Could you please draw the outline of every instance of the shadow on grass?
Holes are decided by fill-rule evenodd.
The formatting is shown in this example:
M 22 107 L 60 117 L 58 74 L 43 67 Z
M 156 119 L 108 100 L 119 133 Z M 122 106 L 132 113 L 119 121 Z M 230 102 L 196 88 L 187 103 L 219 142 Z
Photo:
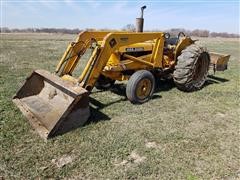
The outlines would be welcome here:
M 111 120 L 111 118 L 107 115 L 103 113 L 98 109 L 91 106 L 90 105 L 90 110 L 91 114 L 90 117 L 85 125 L 87 125 L 93 123 L 99 123 L 97 122 Z
M 203 88 L 210 85 L 214 84 L 218 84 L 226 82 L 230 81 L 229 80 L 224 78 L 217 77 L 213 75 L 209 75 L 207 81 L 205 83 Z
M 174 80 L 172 79 L 168 79 L 170 80 L 157 80 L 156 84 L 156 88 L 155 92 L 168 91 L 174 88 L 176 88 L 175 83 L 174 85 Z M 218 77 L 211 75 L 209 75 L 205 83 L 203 88 L 209 85 L 223 83 L 230 81 L 227 79 Z
M 97 100 L 90 97 L 90 109 L 91 115 L 89 119 L 85 125 L 87 125 L 91 123 L 96 123 L 102 121 L 111 120 L 111 118 L 107 115 L 102 112 L 101 113 L 101 109 L 103 109 L 107 107 L 112 105 L 113 104 L 123 101 L 126 101 L 127 99 L 128 98 L 121 99 L 105 104 L 102 103 Z
M 213 75 L 209 75 L 208 78 L 209 78 L 216 81 L 220 83 L 228 82 L 230 80 L 223 78 L 217 77 Z
M 176 87 L 175 86 L 173 79 L 168 79 L 164 80 L 158 79 L 156 81 L 156 85 L 155 92 L 168 91 Z

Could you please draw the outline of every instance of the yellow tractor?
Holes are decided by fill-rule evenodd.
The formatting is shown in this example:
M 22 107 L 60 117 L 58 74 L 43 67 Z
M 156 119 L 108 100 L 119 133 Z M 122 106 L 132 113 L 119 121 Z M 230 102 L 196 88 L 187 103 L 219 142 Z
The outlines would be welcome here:
M 126 91 L 126 95 L 130 102 L 134 104 L 144 103 L 150 99 L 154 92 L 155 88 L 156 79 L 161 78 L 172 78 L 179 89 L 185 91 L 194 91 L 203 87 L 207 77 L 210 64 L 210 56 L 206 49 L 196 44 L 194 40 L 180 32 L 177 37 L 170 37 L 170 34 L 162 32 L 143 32 L 143 12 L 146 7 L 141 7 L 141 17 L 136 19 L 136 32 L 105 32 L 95 31 L 91 32 L 85 31 L 80 33 L 75 42 L 70 43 L 58 64 L 54 74 L 48 72 L 44 70 L 36 70 L 28 77 L 23 85 L 13 98 L 13 102 L 17 105 L 32 125 L 44 139 L 66 132 L 73 128 L 83 125 L 88 119 L 90 115 L 89 104 L 89 95 L 94 87 L 105 90 L 111 87 L 116 81 L 123 81 L 127 80 Z M 214 64 L 217 70 L 225 70 L 227 66 L 227 62 L 229 58 L 215 53 Z M 81 57 L 91 49 L 91 55 L 79 77 L 73 76 L 75 70 L 82 65 Z

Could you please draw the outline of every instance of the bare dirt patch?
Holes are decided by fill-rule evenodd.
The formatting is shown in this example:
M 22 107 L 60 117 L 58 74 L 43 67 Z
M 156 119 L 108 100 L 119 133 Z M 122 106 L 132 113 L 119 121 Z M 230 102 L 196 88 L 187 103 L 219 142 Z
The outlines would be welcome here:
M 70 163 L 72 163 L 75 158 L 74 156 L 68 155 L 63 155 L 63 156 L 57 159 L 52 159 L 52 163 L 58 167 L 59 168 L 61 168 Z
M 158 148 L 158 146 L 156 142 L 146 142 L 145 145 L 147 148 Z
M 134 149 L 134 152 L 133 150 L 129 156 L 128 156 L 127 160 L 124 160 L 120 162 L 116 163 L 115 162 L 115 166 L 130 166 L 134 164 L 139 164 L 144 162 L 147 158 L 144 156 L 140 156 Z

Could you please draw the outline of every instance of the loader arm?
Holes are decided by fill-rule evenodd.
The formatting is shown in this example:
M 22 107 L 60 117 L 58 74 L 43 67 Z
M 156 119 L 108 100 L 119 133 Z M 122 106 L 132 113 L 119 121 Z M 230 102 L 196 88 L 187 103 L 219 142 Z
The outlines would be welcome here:
M 64 53 L 56 68 L 55 72 L 58 73 L 62 68 L 62 72 L 61 70 L 60 75 L 61 76 L 68 74 L 71 74 L 78 63 L 81 57 L 90 46 L 93 40 L 94 41 L 100 41 L 110 32 L 102 32 L 96 31 L 94 32 L 84 31 L 80 33 L 79 34 L 79 35 L 76 40 L 76 41 L 69 44 L 66 51 Z M 64 67 L 61 66 L 65 65 L 64 66 Z
M 124 32 L 126 33 L 110 33 L 104 38 L 98 53 L 97 52 L 97 57 L 95 61 L 92 63 L 91 70 L 89 67 L 88 77 L 85 81 L 83 87 L 89 91 L 91 91 L 99 77 L 101 72 L 107 63 L 112 53 L 116 52 L 120 47 L 129 45 L 131 44 L 143 42 L 151 40 L 162 40 L 160 44 L 158 43 L 157 42 L 154 48 L 155 49 L 152 55 L 153 62 L 158 62 L 156 61 L 160 62 L 156 64 L 161 65 L 162 57 L 162 53 L 158 53 L 162 50 L 164 34 L 160 32 L 161 33 L 128 33 Z

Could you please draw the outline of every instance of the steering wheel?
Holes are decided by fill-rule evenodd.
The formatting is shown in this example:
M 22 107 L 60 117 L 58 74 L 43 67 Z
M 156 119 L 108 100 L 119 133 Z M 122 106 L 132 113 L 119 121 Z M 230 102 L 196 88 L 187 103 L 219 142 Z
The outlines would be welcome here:
M 178 37 L 179 40 L 181 37 L 185 37 L 186 36 L 183 32 L 179 32 Z

